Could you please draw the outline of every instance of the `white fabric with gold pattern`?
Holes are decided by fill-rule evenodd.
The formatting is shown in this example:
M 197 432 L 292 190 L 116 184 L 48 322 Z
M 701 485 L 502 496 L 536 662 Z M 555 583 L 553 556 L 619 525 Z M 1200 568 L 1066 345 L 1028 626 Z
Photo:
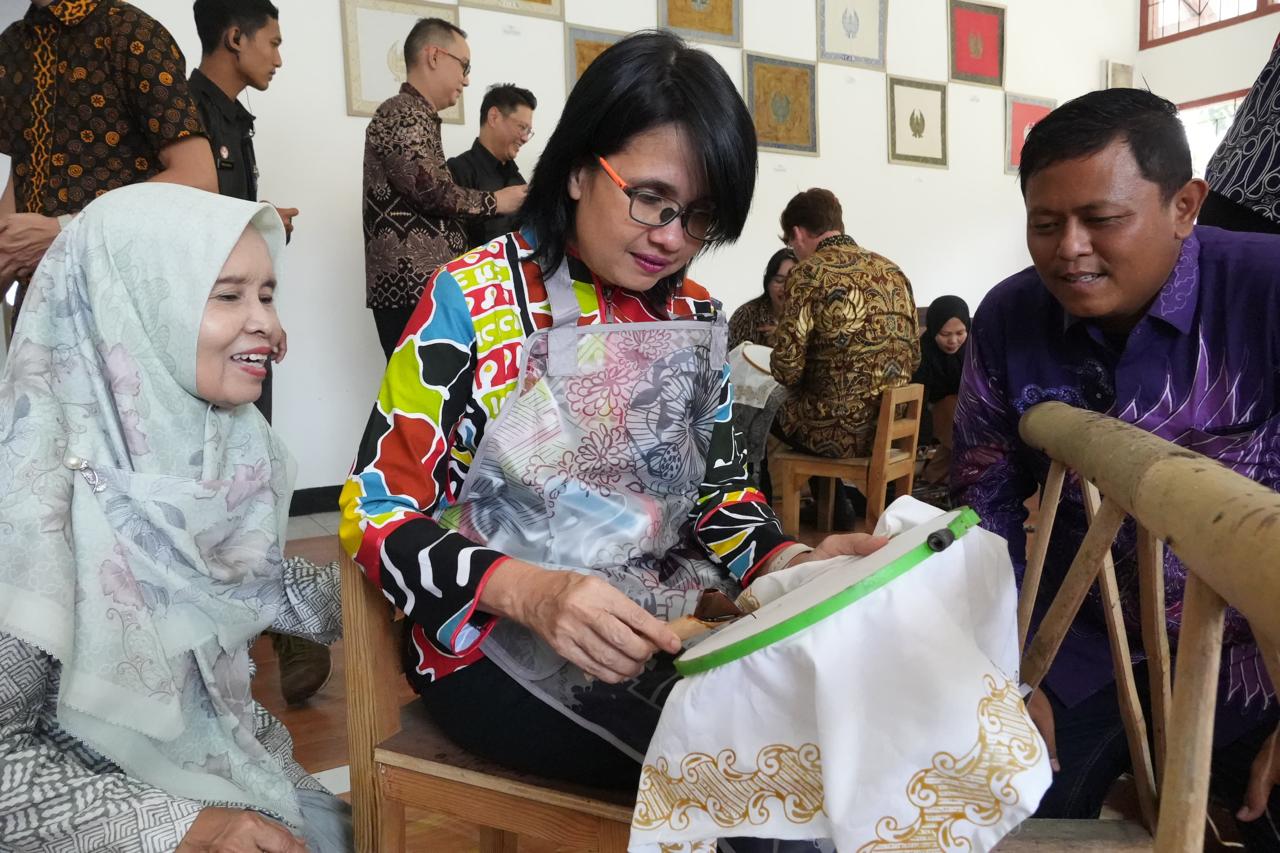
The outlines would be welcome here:
M 1033 812 L 1051 780 L 1047 751 L 1019 696 L 1015 579 L 1004 540 L 976 526 L 891 581 L 797 633 L 737 659 L 680 680 L 671 693 L 644 762 L 629 848 L 634 853 L 702 850 L 711 838 L 825 839 L 824 847 L 854 853 L 889 851 L 989 850 Z M 940 526 L 943 512 L 905 496 L 894 502 L 876 529 L 903 534 L 920 524 Z M 804 564 L 805 583 L 830 583 L 832 572 L 848 573 L 851 584 L 865 577 L 871 556 Z M 756 593 L 780 603 L 800 588 L 785 582 L 786 570 Z

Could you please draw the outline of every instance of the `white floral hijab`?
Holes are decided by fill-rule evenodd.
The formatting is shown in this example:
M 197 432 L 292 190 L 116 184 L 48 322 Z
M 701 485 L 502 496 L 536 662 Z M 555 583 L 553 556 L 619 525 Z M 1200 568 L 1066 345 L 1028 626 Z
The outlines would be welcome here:
M 221 269 L 246 226 L 262 233 L 278 271 L 284 227 L 272 208 L 170 184 L 142 184 L 112 191 L 88 206 L 54 243 L 35 274 L 0 383 L 0 630 L 42 649 L 62 664 L 57 714 L 60 726 L 137 778 L 178 797 L 265 811 L 296 826 L 301 819 L 292 784 L 257 739 L 249 683 L 248 643 L 273 622 L 284 599 L 281 552 L 293 479 L 292 461 L 254 406 L 219 409 L 195 396 L 196 348 L 204 307 Z

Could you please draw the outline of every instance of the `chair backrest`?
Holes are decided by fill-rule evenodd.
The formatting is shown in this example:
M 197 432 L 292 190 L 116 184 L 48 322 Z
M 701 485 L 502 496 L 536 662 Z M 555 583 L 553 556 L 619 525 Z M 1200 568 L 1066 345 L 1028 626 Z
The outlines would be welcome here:
M 885 390 L 882 395 L 878 422 L 872 447 L 871 462 L 872 470 L 882 470 L 887 466 L 891 451 L 898 450 L 906 453 L 908 458 L 914 463 L 917 447 L 924 395 L 924 386 L 918 383 Z
M 1024 643 L 1067 470 L 1078 474 L 1090 526 L 1022 661 L 1022 680 L 1038 687 L 1092 584 L 1098 581 L 1111 644 L 1118 694 L 1143 817 L 1161 853 L 1198 853 L 1203 847 L 1225 607 L 1232 606 L 1248 619 L 1274 684 L 1280 684 L 1280 579 L 1267 555 L 1280 554 L 1280 495 L 1206 458 L 1118 420 L 1051 401 L 1030 408 L 1019 423 L 1022 439 L 1051 458 L 1051 465 L 1041 500 L 1040 516 L 1019 599 L 1018 626 Z M 1127 515 L 1137 522 L 1141 628 L 1149 671 L 1156 756 L 1151 755 L 1145 717 L 1137 692 L 1110 546 Z M 1173 550 L 1187 569 L 1178 655 L 1176 689 L 1170 690 L 1171 662 L 1166 621 L 1163 546 Z
M 377 834 L 381 821 L 373 753 L 377 745 L 401 729 L 399 695 L 403 676 L 394 607 L 366 577 L 359 566 L 343 551 L 340 556 L 341 571 L 348 731 L 353 817 L 357 850 L 375 850 Z

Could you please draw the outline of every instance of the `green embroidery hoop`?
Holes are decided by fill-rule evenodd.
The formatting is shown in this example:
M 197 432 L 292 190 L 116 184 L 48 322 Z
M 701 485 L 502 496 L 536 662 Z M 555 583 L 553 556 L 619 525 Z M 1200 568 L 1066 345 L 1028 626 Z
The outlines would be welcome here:
M 946 530 L 957 540 L 980 522 L 979 516 L 967 506 L 899 534 L 904 540 L 899 547 L 909 548 L 860 580 L 832 595 L 768 627 L 708 651 L 698 652 L 703 643 L 709 642 L 722 632 L 747 624 L 751 616 L 744 617 L 714 633 L 704 641 L 692 647 L 675 660 L 675 669 L 685 677 L 708 671 L 736 660 L 788 638 L 858 601 L 914 568 L 938 552 L 929 542 L 933 534 Z M 894 547 L 891 541 L 886 550 Z M 761 610 L 772 607 L 775 601 Z M 804 588 L 800 587 L 787 595 Z

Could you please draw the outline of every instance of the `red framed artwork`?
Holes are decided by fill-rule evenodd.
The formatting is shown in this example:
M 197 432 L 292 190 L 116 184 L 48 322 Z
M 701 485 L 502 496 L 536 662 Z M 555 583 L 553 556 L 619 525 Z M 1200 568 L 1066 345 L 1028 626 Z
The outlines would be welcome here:
M 955 81 L 1002 87 L 1004 82 L 1005 30 L 1005 10 L 1002 6 L 959 0 L 949 0 L 950 41 L 950 78 Z
M 1006 92 L 1006 128 L 1005 171 L 1009 174 L 1017 174 L 1020 165 L 1022 151 L 1025 141 L 1033 126 L 1051 112 L 1056 106 L 1056 101 L 1015 94 Z

